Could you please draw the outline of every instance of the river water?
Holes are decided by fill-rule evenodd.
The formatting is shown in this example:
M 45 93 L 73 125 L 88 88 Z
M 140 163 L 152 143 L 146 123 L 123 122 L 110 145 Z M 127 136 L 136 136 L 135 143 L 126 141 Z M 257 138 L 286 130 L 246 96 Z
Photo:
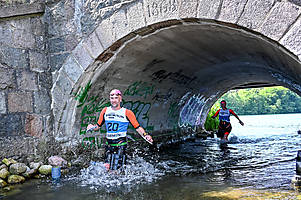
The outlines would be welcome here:
M 210 200 L 219 199 L 223 200 L 238 199 L 301 199 L 300 195 L 291 184 L 291 180 L 295 173 L 295 158 L 298 150 L 300 150 L 301 135 L 296 134 L 301 128 L 301 114 L 284 114 L 282 115 L 265 115 L 239 116 L 246 125 L 242 127 L 234 117 L 231 118 L 233 127 L 229 144 L 234 149 L 223 150 L 219 149 L 219 141 L 216 137 L 205 140 L 198 139 L 186 141 L 181 144 L 156 152 L 142 153 L 138 150 L 130 155 L 126 170 L 120 174 L 106 172 L 101 162 L 94 162 L 87 168 L 61 179 L 60 183 L 54 183 L 50 180 L 37 180 L 29 181 L 22 185 L 18 185 L 12 193 L 2 193 L 1 199 L 18 199 L 29 200 L 41 199 L 45 200 L 60 199 L 65 200 L 128 199 L 163 200 L 201 199 Z

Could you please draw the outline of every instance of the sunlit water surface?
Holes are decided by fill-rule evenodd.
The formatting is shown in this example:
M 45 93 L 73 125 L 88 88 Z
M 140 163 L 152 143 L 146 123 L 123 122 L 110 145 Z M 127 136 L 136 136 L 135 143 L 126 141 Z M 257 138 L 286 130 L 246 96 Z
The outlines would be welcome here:
M 223 150 L 219 149 L 219 140 L 215 138 L 204 140 L 187 141 L 180 145 L 168 148 L 161 151 L 142 155 L 138 152 L 132 154 L 124 171 L 120 173 L 107 173 L 100 162 L 91 162 L 89 167 L 61 179 L 60 183 L 56 184 L 49 180 L 34 180 L 18 186 L 12 193 L 3 193 L 0 199 L 22 199 L 27 200 L 41 199 L 45 200 L 56 199 L 68 200 L 121 199 L 220 199 L 228 200 L 233 199 L 301 199 L 301 197 L 291 184 L 291 179 L 295 174 L 295 159 L 297 151 L 301 149 L 300 145 L 301 135 L 296 134 L 301 128 L 301 114 L 287 114 L 283 115 L 239 116 L 246 124 L 242 128 L 235 118 L 231 118 L 233 127 L 229 146 L 236 149 Z

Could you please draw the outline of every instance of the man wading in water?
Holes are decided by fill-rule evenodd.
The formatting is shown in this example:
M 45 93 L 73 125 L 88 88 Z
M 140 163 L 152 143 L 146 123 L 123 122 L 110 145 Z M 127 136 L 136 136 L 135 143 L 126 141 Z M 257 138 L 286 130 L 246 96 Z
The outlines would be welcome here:
M 122 99 L 122 95 L 120 91 L 114 88 L 110 93 L 110 99 L 111 107 L 105 107 L 101 112 L 98 120 L 97 125 L 88 124 L 87 131 L 99 130 L 101 126 L 105 123 L 107 132 L 106 135 L 107 142 L 106 151 L 105 167 L 108 169 L 115 170 L 121 167 L 125 162 L 125 158 L 126 154 L 125 152 L 127 145 L 127 139 L 126 135 L 129 122 L 130 122 L 139 134 L 147 141 L 152 144 L 153 140 L 151 136 L 145 132 L 145 131 L 139 124 L 133 112 L 127 109 L 120 106 Z
M 212 118 L 216 118 L 219 113 L 219 119 L 220 121 L 218 129 L 217 136 L 218 137 L 222 139 L 222 142 L 226 143 L 228 141 L 228 137 L 232 129 L 232 127 L 230 121 L 230 114 L 234 115 L 239 121 L 239 123 L 243 126 L 244 124 L 234 112 L 233 110 L 229 109 L 227 109 L 225 100 L 223 100 L 219 103 L 221 103 L 221 109 L 218 110 L 212 117 Z

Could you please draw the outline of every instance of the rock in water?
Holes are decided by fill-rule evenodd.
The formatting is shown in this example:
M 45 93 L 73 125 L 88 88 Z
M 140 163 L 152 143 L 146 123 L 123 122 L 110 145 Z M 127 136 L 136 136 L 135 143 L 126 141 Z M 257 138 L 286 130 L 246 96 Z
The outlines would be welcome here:
M 0 177 L 1 179 L 5 179 L 10 175 L 9 171 L 5 168 L 4 168 L 0 170 Z
M 51 174 L 52 166 L 50 165 L 43 165 L 41 166 L 40 167 L 38 170 L 39 172 L 40 173 L 44 175 L 50 175 Z
M 8 183 L 11 184 L 23 183 L 25 180 L 26 179 L 22 176 L 16 175 L 10 175 L 8 178 Z
M 22 174 L 22 173 L 26 172 L 27 168 L 27 166 L 23 163 L 15 163 L 17 164 L 12 164 L 9 168 L 10 173 L 16 175 Z

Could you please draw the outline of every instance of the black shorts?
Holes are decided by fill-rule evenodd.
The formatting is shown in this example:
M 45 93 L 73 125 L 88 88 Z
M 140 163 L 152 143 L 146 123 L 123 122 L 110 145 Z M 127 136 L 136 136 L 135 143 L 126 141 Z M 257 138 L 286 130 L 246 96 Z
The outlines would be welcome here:
M 226 132 L 230 133 L 232 129 L 231 123 L 229 122 L 224 121 L 220 121 L 219 127 L 218 128 L 217 137 L 222 138 L 224 137 L 225 132 Z
M 116 170 L 120 168 L 125 165 L 126 161 L 126 151 L 127 145 L 123 143 L 126 143 L 126 140 L 121 139 L 117 139 L 119 140 L 117 141 L 108 140 L 108 144 L 106 145 L 105 162 L 105 163 L 109 163 L 111 171 L 112 170 Z

